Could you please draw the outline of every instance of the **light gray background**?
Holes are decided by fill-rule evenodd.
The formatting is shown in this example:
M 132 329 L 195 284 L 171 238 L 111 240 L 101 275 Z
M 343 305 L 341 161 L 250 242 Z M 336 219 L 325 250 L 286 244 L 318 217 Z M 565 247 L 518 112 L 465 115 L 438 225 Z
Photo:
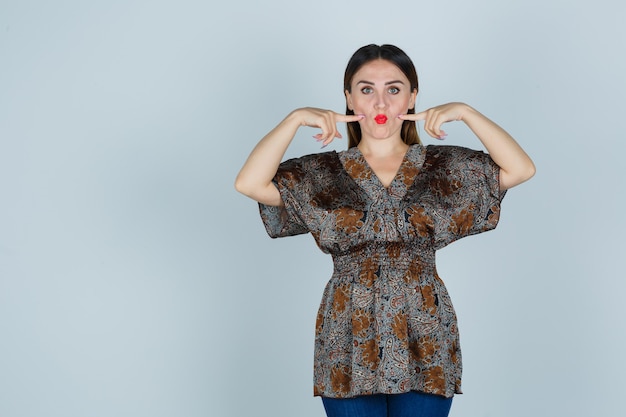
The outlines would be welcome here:
M 456 398 L 451 416 L 622 416 L 625 365 L 624 182 L 626 63 L 624 56 L 626 8 L 621 0 L 429 1 L 195 1 L 2 1 L 0 7 L 0 413 L 3 417 L 110 416 L 323 416 L 321 402 L 312 397 L 313 326 L 321 293 L 332 269 L 330 258 L 318 251 L 310 235 L 273 241 L 265 235 L 255 204 L 232 190 L 235 175 L 256 141 L 295 107 L 314 106 L 343 111 L 342 76 L 348 57 L 366 43 L 393 43 L 405 49 L 417 66 L 421 84 L 419 109 L 450 101 L 466 101 L 507 128 L 533 157 L 539 170 L 535 178 L 506 195 L 501 223 L 495 231 L 458 242 L 440 252 L 439 269 L 453 297 L 460 320 L 465 367 L 463 395 Z M 302 129 L 288 153 L 293 156 L 320 151 L 312 129 Z M 449 125 L 447 143 L 481 147 L 462 124 Z M 344 149 L 345 142 L 334 142 L 328 149 Z

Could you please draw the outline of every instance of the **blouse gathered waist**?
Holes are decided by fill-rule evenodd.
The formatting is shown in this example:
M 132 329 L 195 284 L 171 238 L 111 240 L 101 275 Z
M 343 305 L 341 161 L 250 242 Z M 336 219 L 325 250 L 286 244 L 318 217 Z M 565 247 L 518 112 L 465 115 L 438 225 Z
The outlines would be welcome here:
M 332 254 L 334 268 L 333 273 L 333 278 L 354 276 L 362 267 L 365 259 L 381 268 L 391 268 L 398 273 L 404 273 L 413 265 L 419 263 L 423 268 L 429 265 L 435 266 L 435 251 L 428 251 L 417 245 L 410 245 L 400 242 L 374 242 L 351 248 L 345 252 Z

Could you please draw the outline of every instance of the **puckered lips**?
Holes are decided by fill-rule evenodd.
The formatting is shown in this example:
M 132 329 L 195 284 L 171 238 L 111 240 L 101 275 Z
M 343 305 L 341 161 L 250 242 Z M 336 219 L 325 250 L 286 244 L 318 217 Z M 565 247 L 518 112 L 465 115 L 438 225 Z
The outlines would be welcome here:
M 377 124 L 385 124 L 387 121 L 388 120 L 386 115 L 382 114 L 378 114 L 374 119 Z

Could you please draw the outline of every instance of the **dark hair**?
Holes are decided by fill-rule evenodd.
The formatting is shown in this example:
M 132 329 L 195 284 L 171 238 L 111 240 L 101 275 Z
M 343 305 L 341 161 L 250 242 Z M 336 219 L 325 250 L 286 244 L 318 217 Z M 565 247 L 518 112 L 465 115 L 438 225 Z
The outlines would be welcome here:
M 390 62 L 397 66 L 405 75 L 410 83 L 411 91 L 415 90 L 419 92 L 418 85 L 418 77 L 413 63 L 407 54 L 399 48 L 393 45 L 386 44 L 380 45 L 370 44 L 360 48 L 353 54 L 348 63 L 345 71 L 344 80 L 344 91 L 351 93 L 351 86 L 352 80 L 357 71 L 365 64 L 373 60 L 382 59 Z M 401 137 L 404 142 L 409 145 L 420 143 L 420 141 L 415 122 L 405 120 L 402 126 Z M 358 145 L 361 139 L 361 130 L 358 122 L 351 122 L 347 124 L 348 138 L 348 147 L 350 148 Z M 352 115 L 355 113 L 346 106 L 346 115 Z M 408 113 L 415 114 L 415 109 L 410 109 Z

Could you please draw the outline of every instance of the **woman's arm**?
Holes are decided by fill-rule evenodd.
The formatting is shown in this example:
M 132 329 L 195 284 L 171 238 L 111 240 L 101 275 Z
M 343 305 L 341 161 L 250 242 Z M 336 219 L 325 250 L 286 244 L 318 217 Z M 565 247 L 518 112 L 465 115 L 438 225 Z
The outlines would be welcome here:
M 236 190 L 249 197 L 263 204 L 277 206 L 282 205 L 281 197 L 278 190 L 272 181 L 287 149 L 300 126 L 318 127 L 323 131 L 313 137 L 325 146 L 337 138 L 342 138 L 337 129 L 337 122 L 351 122 L 359 120 L 362 116 L 347 116 L 326 110 L 311 108 L 301 108 L 293 111 L 258 143 L 253 150 L 237 176 L 235 183 Z
M 438 139 L 443 139 L 446 135 L 440 126 L 446 122 L 462 120 L 475 134 L 485 147 L 491 158 L 500 168 L 500 189 L 504 190 L 514 187 L 531 178 L 536 173 L 535 165 L 526 153 L 513 138 L 505 130 L 473 108 L 463 103 L 449 103 L 412 115 L 402 115 L 398 118 L 405 120 L 425 120 L 424 128 L 427 133 Z

